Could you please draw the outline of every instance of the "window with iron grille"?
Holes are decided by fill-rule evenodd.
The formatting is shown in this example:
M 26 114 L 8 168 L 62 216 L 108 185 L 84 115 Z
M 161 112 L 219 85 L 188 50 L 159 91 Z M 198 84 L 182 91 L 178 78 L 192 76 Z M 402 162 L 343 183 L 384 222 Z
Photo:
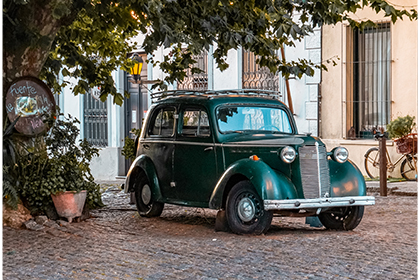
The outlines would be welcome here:
M 254 53 L 247 51 L 243 51 L 243 65 L 242 84 L 243 82 L 242 88 L 247 89 L 255 89 L 270 90 L 279 91 L 279 78 L 278 74 L 274 74 L 270 72 L 270 70 L 266 67 L 260 67 L 256 62 L 258 57 Z
M 347 33 L 347 62 L 346 66 L 347 78 L 346 98 L 347 104 L 347 131 L 352 131 L 353 137 L 360 138 L 370 138 L 375 131 L 384 129 L 386 125 L 390 120 L 391 112 L 391 44 L 390 23 L 378 23 L 376 27 L 371 27 L 360 30 L 352 30 L 349 26 Z
M 97 94 L 98 88 L 90 90 L 93 92 L 84 94 L 83 101 L 84 99 L 84 138 L 86 138 L 88 142 L 97 147 L 104 147 L 108 146 L 108 133 L 107 110 L 107 103 L 101 101 L 94 98 Z
M 192 66 L 200 69 L 204 72 L 200 73 L 192 74 L 191 69 L 187 69 L 186 72 L 187 74 L 182 83 L 178 83 L 177 88 L 180 90 L 208 90 L 208 56 L 207 51 L 203 51 L 201 54 L 193 56 L 193 60 L 198 61 Z

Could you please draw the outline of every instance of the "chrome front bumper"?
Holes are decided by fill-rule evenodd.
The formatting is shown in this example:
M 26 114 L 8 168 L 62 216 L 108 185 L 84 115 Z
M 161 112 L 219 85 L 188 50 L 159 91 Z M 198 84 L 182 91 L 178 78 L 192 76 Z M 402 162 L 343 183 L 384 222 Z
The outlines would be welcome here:
M 264 209 L 268 211 L 269 210 L 286 210 L 299 209 L 322 208 L 336 207 L 355 206 L 366 206 L 375 204 L 375 198 L 372 196 L 354 196 L 352 197 L 335 197 L 327 198 L 305 199 L 298 199 L 276 200 L 264 200 Z

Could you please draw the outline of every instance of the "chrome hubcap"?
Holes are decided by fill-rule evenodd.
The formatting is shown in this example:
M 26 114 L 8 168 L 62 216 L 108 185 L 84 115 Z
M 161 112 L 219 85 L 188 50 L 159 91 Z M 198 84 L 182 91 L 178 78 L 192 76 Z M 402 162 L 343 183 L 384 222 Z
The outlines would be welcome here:
M 141 196 L 142 200 L 145 205 L 148 205 L 151 201 L 151 190 L 149 186 L 147 185 L 149 184 L 145 184 L 142 189 Z
M 238 204 L 238 213 L 239 217 L 242 221 L 247 222 L 251 221 L 254 217 L 256 212 L 255 207 L 253 202 L 250 198 L 246 197 L 245 197 L 241 199 Z

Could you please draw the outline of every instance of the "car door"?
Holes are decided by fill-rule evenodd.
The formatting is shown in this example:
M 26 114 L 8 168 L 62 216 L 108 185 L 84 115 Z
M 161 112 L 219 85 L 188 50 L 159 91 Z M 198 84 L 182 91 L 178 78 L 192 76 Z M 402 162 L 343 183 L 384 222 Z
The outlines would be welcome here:
M 169 105 L 156 107 L 152 114 L 151 118 L 148 124 L 145 139 L 141 141 L 139 149 L 141 149 L 140 154 L 144 154 L 151 158 L 155 167 L 159 181 L 159 183 L 163 197 L 170 200 L 176 198 L 175 189 L 171 187 L 172 177 L 172 164 L 174 148 L 174 143 L 176 119 L 176 110 L 175 106 Z
M 208 207 L 208 201 L 217 182 L 216 169 L 217 171 L 216 160 L 216 152 L 207 112 L 204 108 L 196 107 L 186 107 L 181 109 L 175 146 L 174 161 L 174 180 L 173 184 L 177 190 L 179 202 L 186 205 Z

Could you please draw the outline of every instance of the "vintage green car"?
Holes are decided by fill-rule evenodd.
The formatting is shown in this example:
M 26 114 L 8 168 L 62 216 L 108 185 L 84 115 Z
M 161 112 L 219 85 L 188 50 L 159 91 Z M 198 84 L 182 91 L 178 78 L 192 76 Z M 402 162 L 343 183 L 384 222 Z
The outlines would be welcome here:
M 287 106 L 275 98 L 276 92 L 253 90 L 227 91 L 170 91 L 152 95 L 157 100 L 150 109 L 144 123 L 137 148 L 137 157 L 132 164 L 126 178 L 124 188 L 126 192 L 133 192 L 138 211 L 143 217 L 152 217 L 161 215 L 165 203 L 187 206 L 208 208 L 220 210 L 216 218 L 226 222 L 232 232 L 239 234 L 262 234 L 269 229 L 273 215 L 299 217 L 317 216 L 327 229 L 352 230 L 361 222 L 365 205 L 374 205 L 374 197 L 366 196 L 366 184 L 360 171 L 348 158 L 347 149 L 338 146 L 329 153 L 321 140 L 308 134 L 299 134 L 293 117 Z

